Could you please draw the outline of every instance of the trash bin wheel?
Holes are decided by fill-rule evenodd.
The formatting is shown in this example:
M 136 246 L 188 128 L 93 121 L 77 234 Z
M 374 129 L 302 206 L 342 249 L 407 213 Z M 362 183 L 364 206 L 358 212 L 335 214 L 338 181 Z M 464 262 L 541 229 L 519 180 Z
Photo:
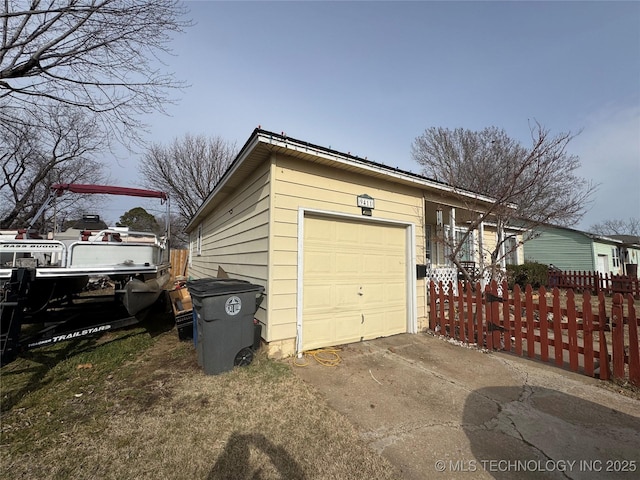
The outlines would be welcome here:
M 247 366 L 252 363 L 254 356 L 254 352 L 250 347 L 246 347 L 239 351 L 235 358 L 234 363 L 235 366 Z

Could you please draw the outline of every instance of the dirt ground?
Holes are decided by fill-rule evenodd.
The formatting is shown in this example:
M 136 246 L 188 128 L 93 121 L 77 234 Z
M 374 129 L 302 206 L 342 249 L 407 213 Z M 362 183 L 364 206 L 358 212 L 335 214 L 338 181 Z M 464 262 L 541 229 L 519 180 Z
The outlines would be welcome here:
M 197 364 L 193 343 L 178 341 L 176 330 L 149 335 L 143 328 L 126 332 L 112 332 L 91 343 L 59 344 L 56 351 L 37 350 L 2 368 L 2 406 L 0 448 L 0 478 L 43 479 L 189 479 L 265 479 L 402 478 L 394 466 L 369 448 L 346 418 L 329 407 L 317 391 L 296 377 L 288 363 L 272 361 L 260 353 L 251 365 L 219 375 L 205 375 Z M 123 360 L 112 364 L 114 356 Z

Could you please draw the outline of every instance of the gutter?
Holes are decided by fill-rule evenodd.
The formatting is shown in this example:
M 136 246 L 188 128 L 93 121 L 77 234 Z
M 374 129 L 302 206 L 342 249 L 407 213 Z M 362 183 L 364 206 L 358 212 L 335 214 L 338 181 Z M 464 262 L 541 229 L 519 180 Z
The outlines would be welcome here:
M 356 167 L 372 172 L 377 172 L 396 179 L 401 179 L 417 185 L 458 195 L 462 195 L 476 200 L 488 203 L 494 203 L 495 199 L 484 195 L 456 188 L 444 183 L 433 180 L 417 174 L 364 159 L 284 136 L 270 132 L 261 130 L 256 133 L 261 137 L 265 139 L 265 143 L 285 149 L 312 154 L 318 157 Z
M 256 128 L 245 143 L 233 162 L 187 224 L 184 230 L 188 233 L 194 229 L 209 202 L 223 188 L 245 160 L 260 143 L 286 150 L 309 154 L 323 159 L 336 162 L 370 172 L 380 174 L 392 179 L 403 181 L 422 189 L 426 188 L 456 195 L 461 195 L 470 199 L 488 204 L 495 204 L 495 199 L 484 195 L 455 188 L 447 184 L 433 180 L 423 176 L 377 163 L 372 161 L 340 152 L 279 134 Z

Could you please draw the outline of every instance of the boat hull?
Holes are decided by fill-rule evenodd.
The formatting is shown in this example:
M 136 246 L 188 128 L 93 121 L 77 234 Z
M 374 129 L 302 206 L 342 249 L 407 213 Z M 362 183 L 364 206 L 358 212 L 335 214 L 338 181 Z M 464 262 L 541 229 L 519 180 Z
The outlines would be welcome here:
M 165 289 L 170 280 L 170 276 L 168 273 L 159 277 L 143 281 L 139 279 L 131 279 L 125 286 L 124 291 L 124 295 L 122 303 L 130 315 L 135 315 L 154 304 Z

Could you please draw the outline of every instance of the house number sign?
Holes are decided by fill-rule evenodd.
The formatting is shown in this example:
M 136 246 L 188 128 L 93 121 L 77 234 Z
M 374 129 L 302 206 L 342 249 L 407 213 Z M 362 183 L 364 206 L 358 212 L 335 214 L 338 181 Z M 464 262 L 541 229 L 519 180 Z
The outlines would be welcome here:
M 375 200 L 371 197 L 365 194 L 357 196 L 357 206 L 363 208 L 370 209 L 374 209 L 375 207 Z

